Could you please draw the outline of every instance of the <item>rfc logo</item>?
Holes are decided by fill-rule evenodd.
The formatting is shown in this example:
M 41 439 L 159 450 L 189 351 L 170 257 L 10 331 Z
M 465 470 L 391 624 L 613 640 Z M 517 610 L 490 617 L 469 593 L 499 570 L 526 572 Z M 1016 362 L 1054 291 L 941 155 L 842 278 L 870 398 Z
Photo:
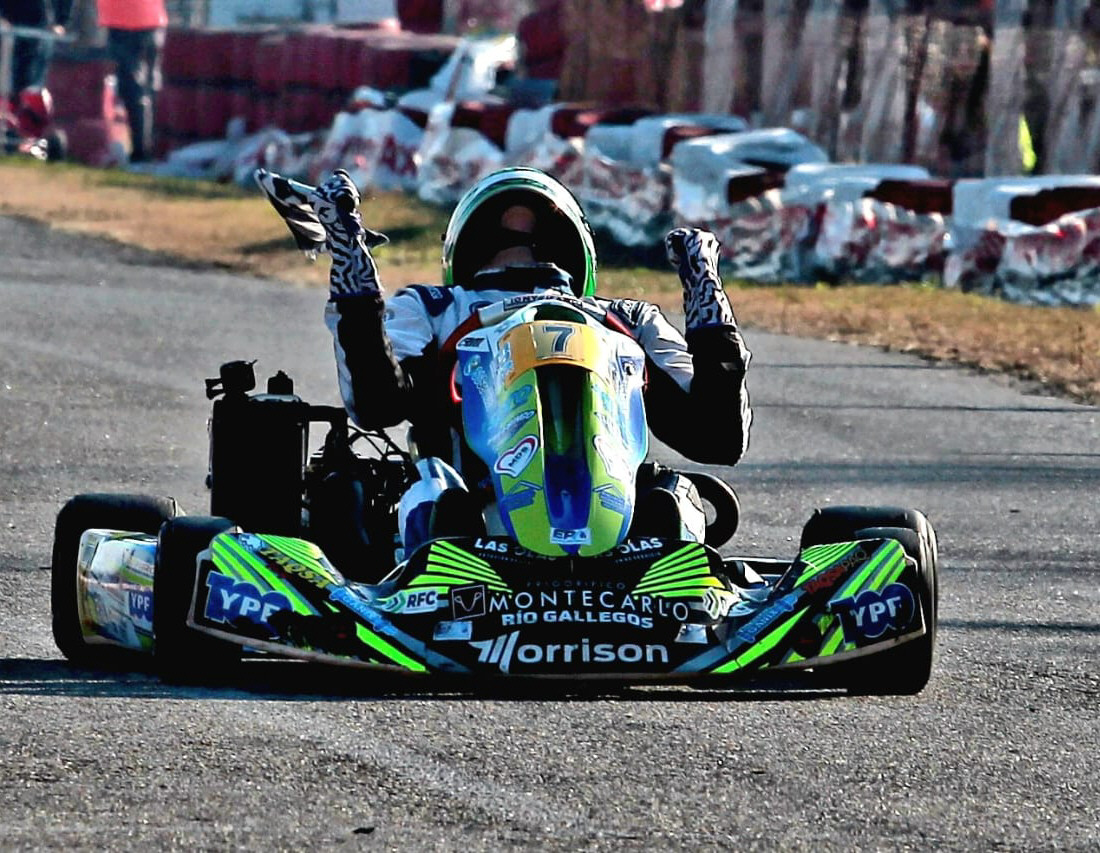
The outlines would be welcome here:
M 831 602 L 831 609 L 839 614 L 845 637 L 848 641 L 856 644 L 877 639 L 890 631 L 899 632 L 910 626 L 916 614 L 916 601 L 910 589 L 901 583 L 887 585 L 881 592 L 868 590 L 855 597 Z
M 450 590 L 450 596 L 452 607 L 452 616 L 455 621 L 474 619 L 485 615 L 487 611 L 487 595 L 485 586 L 481 584 L 474 584 L 469 586 L 455 587 Z

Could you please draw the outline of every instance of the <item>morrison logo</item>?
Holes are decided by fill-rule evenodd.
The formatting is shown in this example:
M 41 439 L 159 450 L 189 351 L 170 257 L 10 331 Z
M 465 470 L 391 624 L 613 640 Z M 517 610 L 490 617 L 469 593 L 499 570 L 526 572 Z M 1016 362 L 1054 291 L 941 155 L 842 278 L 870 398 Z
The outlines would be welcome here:
M 518 644 L 519 632 L 515 631 L 491 640 L 470 642 L 470 645 L 479 650 L 478 663 L 497 665 L 502 673 L 510 672 L 514 662 L 533 669 L 541 665 L 566 665 L 582 666 L 596 664 L 625 664 L 630 668 L 639 664 L 669 664 L 669 655 L 666 646 L 658 644 L 634 644 L 593 643 L 586 637 L 575 643 L 547 644 Z

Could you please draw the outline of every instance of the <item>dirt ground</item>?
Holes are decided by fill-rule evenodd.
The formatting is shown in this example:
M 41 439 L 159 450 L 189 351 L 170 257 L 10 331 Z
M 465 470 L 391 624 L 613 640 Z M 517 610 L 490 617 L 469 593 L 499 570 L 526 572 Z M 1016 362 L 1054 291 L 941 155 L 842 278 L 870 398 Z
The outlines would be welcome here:
M 866 344 L 956 362 L 1037 382 L 1048 391 L 1100 405 L 1100 310 L 1027 306 L 927 286 L 729 287 L 730 298 L 743 325 L 789 334 Z M 312 263 L 295 250 L 283 223 L 256 193 L 201 182 L 155 179 L 123 173 L 0 159 L 0 214 L 26 217 L 62 230 L 100 236 L 173 256 L 178 262 L 209 265 L 281 279 L 302 286 L 323 286 L 327 278 L 327 262 Z M 378 251 L 379 266 L 388 288 L 438 279 L 439 237 L 445 225 L 445 214 L 397 194 L 380 194 L 364 201 L 364 218 L 370 226 L 391 236 L 391 244 Z M 680 299 L 674 274 L 644 269 L 606 268 L 601 271 L 601 293 L 643 296 L 674 307 Z

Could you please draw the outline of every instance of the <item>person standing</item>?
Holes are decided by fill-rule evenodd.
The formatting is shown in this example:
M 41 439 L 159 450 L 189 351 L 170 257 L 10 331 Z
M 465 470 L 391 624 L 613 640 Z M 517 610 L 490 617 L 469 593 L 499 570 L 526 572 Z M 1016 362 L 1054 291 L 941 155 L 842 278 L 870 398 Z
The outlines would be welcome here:
M 71 0 L 0 0 L 0 17 L 13 26 L 40 29 L 45 36 L 47 31 L 60 36 L 70 13 Z M 11 74 L 11 94 L 15 96 L 26 88 L 43 85 L 44 80 L 52 49 L 52 38 L 19 38 L 14 39 Z
M 131 162 L 141 162 L 150 159 L 153 153 L 155 98 L 161 87 L 161 61 L 167 24 L 167 15 L 164 0 L 97 0 L 98 24 L 107 30 L 109 54 L 116 65 L 119 93 L 127 112 L 132 142 Z

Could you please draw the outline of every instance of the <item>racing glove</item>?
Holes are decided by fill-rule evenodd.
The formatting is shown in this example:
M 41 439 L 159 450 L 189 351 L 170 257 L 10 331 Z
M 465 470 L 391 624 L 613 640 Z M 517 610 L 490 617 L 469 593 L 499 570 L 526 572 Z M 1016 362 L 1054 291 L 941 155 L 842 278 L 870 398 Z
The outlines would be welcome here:
M 718 273 L 720 243 L 712 232 L 701 229 L 680 227 L 671 231 L 665 237 L 666 252 L 670 263 L 678 271 L 683 289 L 684 307 L 686 318 L 686 329 L 690 331 L 707 326 L 725 325 L 736 328 L 737 322 Z
M 330 275 L 330 295 L 335 298 L 365 292 L 382 293 L 376 265 L 369 250 L 388 242 L 387 236 L 364 227 L 359 213 L 360 193 L 345 170 L 337 170 L 325 182 L 314 188 L 259 168 L 254 176 L 270 202 L 285 220 L 298 246 L 311 257 L 326 249 L 332 256 Z

